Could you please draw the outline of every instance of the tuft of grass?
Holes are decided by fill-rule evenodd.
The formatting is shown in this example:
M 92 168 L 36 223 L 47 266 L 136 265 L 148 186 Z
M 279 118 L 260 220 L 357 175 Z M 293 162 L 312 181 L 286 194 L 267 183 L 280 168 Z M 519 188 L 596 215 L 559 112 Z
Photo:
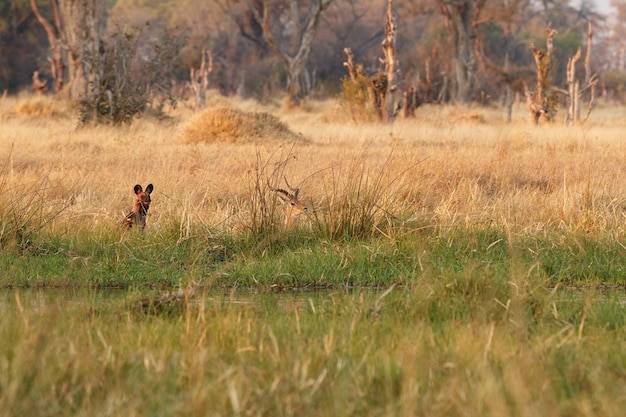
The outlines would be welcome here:
M 52 198 L 53 192 L 49 179 L 45 177 L 31 183 L 14 183 L 9 180 L 12 158 L 10 157 L 0 170 L 0 250 L 13 251 L 19 253 L 23 253 L 36 250 L 36 238 L 42 230 L 60 217 L 69 206 L 69 202 Z
M 72 111 L 70 104 L 61 99 L 51 96 L 46 96 L 39 95 L 35 96 L 22 97 L 13 104 L 10 113 L 13 115 L 24 118 L 62 118 L 71 117 Z
M 342 167 L 332 166 L 328 169 L 319 173 L 321 178 L 325 195 L 313 213 L 314 221 L 313 226 L 319 234 L 326 238 L 335 240 L 368 238 L 375 236 L 391 236 L 396 234 L 402 224 L 401 218 L 406 212 L 408 204 L 403 200 L 408 189 L 417 185 L 408 173 L 416 167 L 409 165 L 399 172 L 395 169 L 399 158 L 395 157 L 392 152 L 379 164 L 369 164 L 369 149 L 365 148 L 362 153 L 351 160 L 349 164 Z
M 570 233 L 566 236 L 550 235 L 534 243 L 536 257 L 553 283 L 558 283 L 568 286 L 588 286 L 594 283 L 601 283 L 608 286 L 623 285 L 626 281 L 626 266 L 621 261 L 624 249 L 622 243 L 614 236 L 606 236 L 601 239 L 591 238 L 586 233 Z

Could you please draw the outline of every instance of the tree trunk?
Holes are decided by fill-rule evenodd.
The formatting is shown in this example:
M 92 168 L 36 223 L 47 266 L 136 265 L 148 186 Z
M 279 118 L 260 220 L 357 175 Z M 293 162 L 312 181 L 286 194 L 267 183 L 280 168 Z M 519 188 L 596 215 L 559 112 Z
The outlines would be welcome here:
M 302 75 L 305 69 L 305 61 L 303 60 L 304 56 L 302 56 L 293 58 L 285 57 L 287 68 L 287 90 L 289 105 L 295 105 L 300 101 L 306 93 L 302 88 Z
M 577 53 L 572 57 L 570 57 L 568 61 L 566 74 L 568 87 L 568 111 L 566 120 L 566 124 L 574 123 L 578 121 L 579 117 L 579 83 L 575 75 L 576 71 L 575 70 L 576 62 L 581 58 L 581 49 L 578 47 Z
M 473 6 L 473 2 L 469 1 L 457 8 L 458 13 L 453 16 L 453 30 L 454 52 L 453 65 L 456 81 L 456 100 L 465 103 L 471 103 L 474 94 L 476 64 L 474 54 L 474 38 L 472 24 Z
M 66 87 L 71 100 L 81 100 L 87 97 L 88 93 L 94 90 L 102 77 L 102 69 L 104 48 L 101 44 L 101 35 L 103 27 L 104 2 L 97 0 L 59 0 L 60 12 L 68 53 L 68 81 Z
M 437 0 L 443 13 L 446 18 L 446 23 L 449 31 L 452 37 L 453 58 L 452 63 L 453 70 L 456 82 L 455 91 L 455 100 L 464 103 L 471 103 L 473 99 L 474 95 L 476 76 L 475 39 L 474 21 L 484 5 L 485 0 Z
M 345 49 L 344 47 L 344 53 L 345 53 L 347 57 L 347 61 L 343 62 L 343 66 L 347 68 L 350 76 L 350 79 L 354 82 L 358 81 L 357 80 L 357 68 L 354 63 L 354 57 L 351 48 L 346 47 Z

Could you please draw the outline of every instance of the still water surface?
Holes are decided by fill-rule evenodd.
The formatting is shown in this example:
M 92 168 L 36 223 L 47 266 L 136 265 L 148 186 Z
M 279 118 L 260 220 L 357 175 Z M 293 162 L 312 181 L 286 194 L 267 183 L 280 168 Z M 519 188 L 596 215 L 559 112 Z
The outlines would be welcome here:
M 54 310 L 62 310 L 67 312 L 109 306 L 129 306 L 137 304 L 148 296 L 153 300 L 170 293 L 166 292 L 143 292 L 121 289 L 111 289 L 101 290 L 44 288 L 46 289 L 0 289 L 0 316 L 9 311 L 16 309 L 35 314 L 39 314 Z M 356 297 L 365 291 L 367 297 L 376 297 L 386 292 L 384 289 L 373 288 L 343 289 L 269 291 L 261 291 L 246 289 L 212 289 L 204 291 L 196 291 L 190 303 L 220 304 L 236 304 L 249 305 L 267 308 L 290 306 L 297 304 L 309 305 L 312 309 L 323 307 L 325 303 L 337 302 L 337 298 Z
M 0 315 L 15 309 L 36 314 L 58 309 L 65 311 L 71 311 L 76 309 L 97 308 L 108 305 L 131 305 L 148 296 L 154 299 L 165 293 L 142 293 L 132 290 L 114 289 L 98 290 L 76 289 L 6 289 L 0 289 Z M 322 307 L 327 303 L 335 303 L 343 298 L 348 299 L 354 297 L 376 298 L 401 293 L 402 289 L 387 290 L 378 288 L 346 288 L 340 289 L 269 291 L 260 291 L 248 289 L 212 289 L 195 293 L 192 302 L 196 303 L 203 302 L 207 304 L 236 304 L 253 305 L 266 308 L 281 307 L 286 305 L 305 304 L 312 308 Z M 577 289 L 562 289 L 553 294 L 552 301 L 558 304 L 563 303 L 579 302 L 583 300 L 594 303 L 608 300 L 626 306 L 626 291 L 622 289 L 606 289 L 602 290 L 592 289 L 581 290 Z

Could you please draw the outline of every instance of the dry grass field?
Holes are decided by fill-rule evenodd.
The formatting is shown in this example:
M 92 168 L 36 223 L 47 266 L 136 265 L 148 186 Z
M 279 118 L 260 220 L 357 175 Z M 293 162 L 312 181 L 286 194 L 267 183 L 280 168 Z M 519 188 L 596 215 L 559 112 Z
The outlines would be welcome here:
M 513 234 L 533 234 L 552 229 L 622 237 L 624 220 L 626 149 L 623 142 L 626 125 L 626 108 L 598 107 L 584 125 L 567 127 L 561 124 L 531 126 L 523 105 L 516 109 L 513 123 L 505 124 L 503 113 L 493 109 L 421 107 L 414 120 L 399 120 L 391 126 L 354 122 L 346 118 L 337 102 L 311 103 L 306 108 L 284 112 L 279 105 L 260 105 L 256 102 L 216 99 L 204 113 L 195 115 L 181 107 L 166 120 L 140 119 L 128 127 L 88 126 L 77 128 L 69 110 L 51 99 L 31 98 L 4 98 L 0 105 L 0 156 L 3 194 L 19 199 L 22 192 L 33 192 L 50 207 L 64 207 L 52 226 L 87 229 L 113 227 L 132 204 L 134 184 L 155 184 L 148 228 L 157 228 L 176 221 L 193 230 L 196 225 L 227 230 L 233 223 L 250 217 L 255 186 L 274 175 L 272 181 L 283 186 L 280 173 L 301 190 L 301 198 L 316 210 L 310 215 L 323 217 L 331 210 L 339 210 L 337 201 L 357 191 L 370 198 L 377 215 L 393 219 L 395 225 L 411 226 L 412 221 L 438 228 L 494 225 Z M 261 112 L 267 115 L 244 123 L 241 115 L 253 118 Z
M 437 416 L 622 416 L 626 405 L 626 319 L 624 315 L 626 168 L 626 108 L 599 106 L 583 126 L 531 125 L 521 105 L 508 125 L 502 112 L 486 108 L 422 107 L 414 120 L 397 120 L 392 126 L 348 120 L 339 102 L 314 102 L 287 112 L 279 104 L 215 98 L 204 112 L 193 113 L 182 105 L 163 120 L 145 117 L 128 126 L 77 126 L 70 109 L 51 98 L 7 97 L 0 99 L 0 375 L 0 415 L 7 416 Z M 311 210 L 295 227 L 286 231 L 272 188 L 285 186 L 283 177 L 300 190 L 300 198 Z M 146 231 L 123 231 L 119 224 L 134 203 L 133 186 L 154 184 Z M 253 225 L 246 233 L 232 227 L 243 221 Z

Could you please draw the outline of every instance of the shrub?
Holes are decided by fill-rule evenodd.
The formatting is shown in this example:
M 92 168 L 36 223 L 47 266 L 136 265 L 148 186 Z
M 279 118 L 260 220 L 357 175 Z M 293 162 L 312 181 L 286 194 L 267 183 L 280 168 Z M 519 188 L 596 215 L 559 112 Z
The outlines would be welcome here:
M 359 71 L 355 76 L 355 80 L 348 77 L 342 78 L 342 98 L 349 110 L 351 118 L 355 121 L 368 121 L 381 120 L 382 116 L 382 107 L 387 80 L 385 74 L 379 73 L 371 77 L 368 76 Z
M 175 57 L 184 43 L 184 39 L 165 32 L 160 37 L 145 45 L 140 45 L 142 31 L 138 28 L 118 28 L 97 56 L 88 56 L 84 59 L 91 62 L 94 68 L 103 68 L 98 81 L 84 99 L 78 103 L 81 123 L 90 122 L 114 124 L 130 123 L 134 117 L 150 108 L 160 117 L 165 104 L 176 105 L 176 101 L 170 90 L 170 81 Z

